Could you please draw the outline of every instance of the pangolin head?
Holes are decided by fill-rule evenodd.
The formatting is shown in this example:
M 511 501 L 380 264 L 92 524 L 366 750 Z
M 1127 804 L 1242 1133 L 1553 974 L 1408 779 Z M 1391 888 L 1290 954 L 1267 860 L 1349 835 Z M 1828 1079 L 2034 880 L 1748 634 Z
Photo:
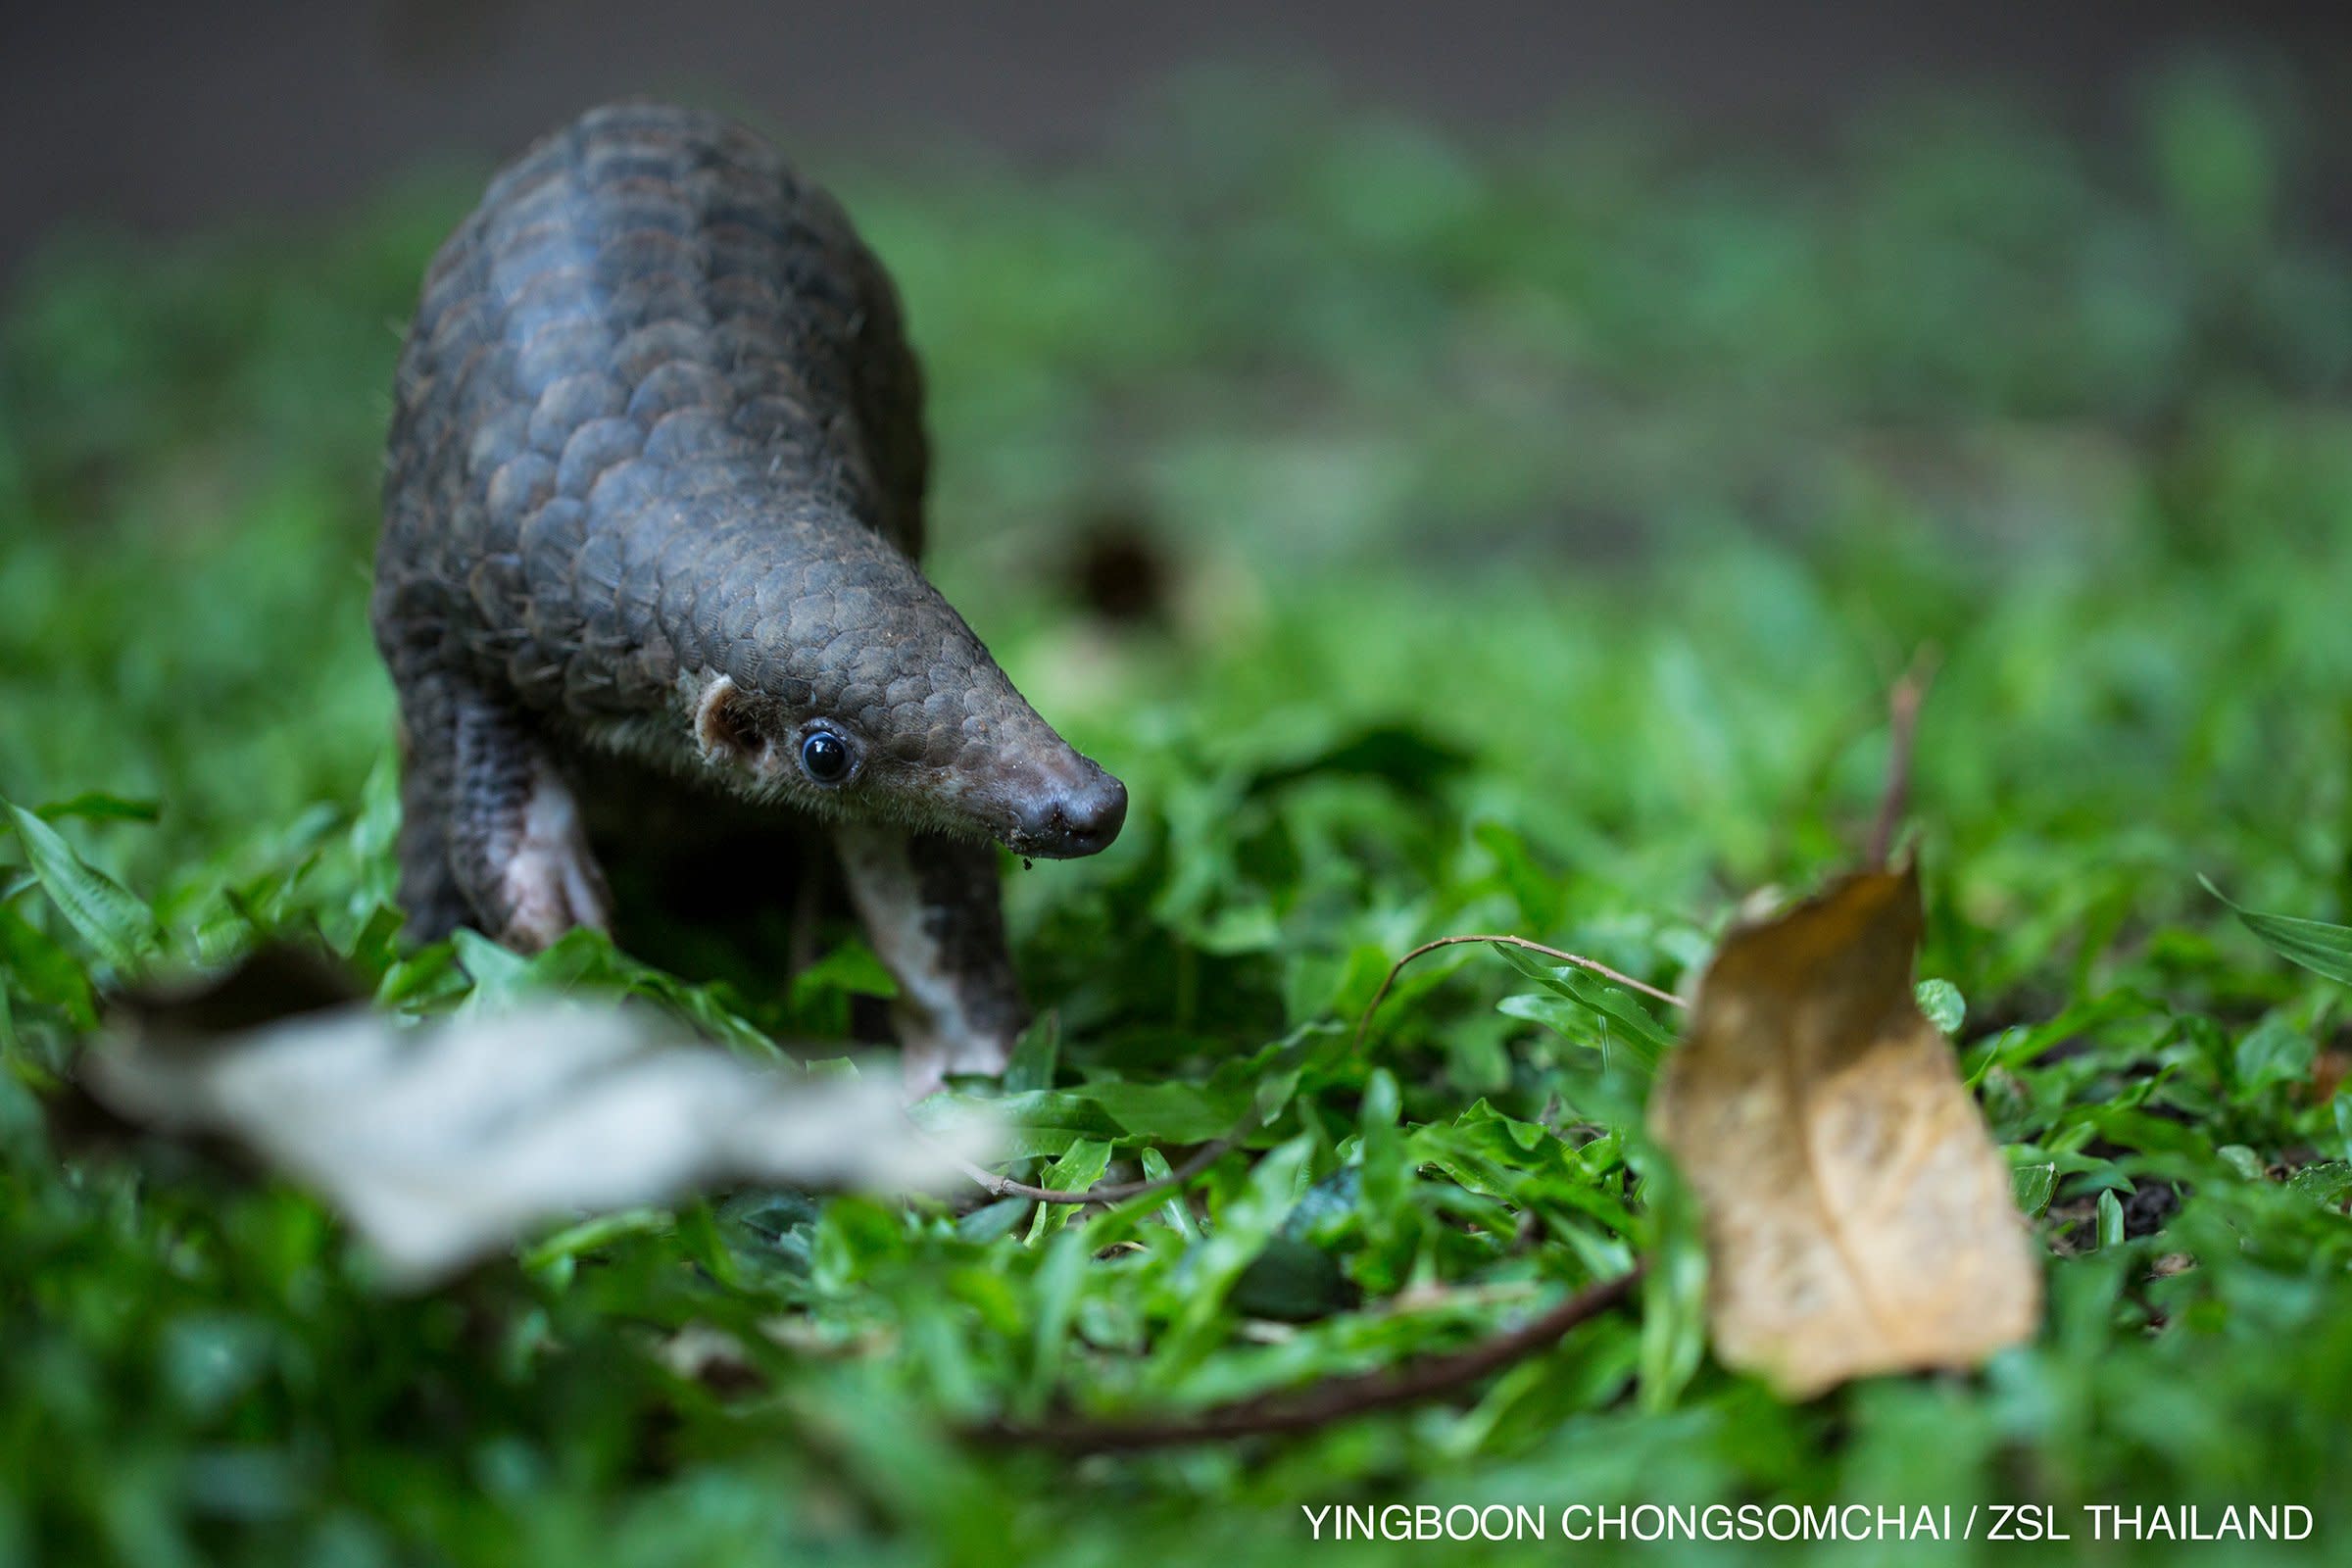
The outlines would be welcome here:
M 1097 854 L 1116 838 L 1126 814 L 1123 783 L 1068 744 L 1032 709 L 960 616 L 904 555 L 863 526 L 819 529 L 729 595 L 703 644 L 715 658 L 684 677 L 681 698 L 695 755 L 729 792 L 758 801 L 789 803 L 831 817 L 895 823 L 970 838 L 989 838 L 1025 857 L 1059 858 Z

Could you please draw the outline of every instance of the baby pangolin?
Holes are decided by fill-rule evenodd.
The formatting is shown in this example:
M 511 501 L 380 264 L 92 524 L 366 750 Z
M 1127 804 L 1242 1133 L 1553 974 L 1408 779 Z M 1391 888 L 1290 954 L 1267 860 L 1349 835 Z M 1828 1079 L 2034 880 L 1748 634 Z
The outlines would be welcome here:
M 631 103 L 594 110 L 507 167 L 433 261 L 399 365 L 371 619 L 399 697 L 405 739 L 399 893 L 416 941 L 467 924 L 524 951 L 612 914 L 590 835 L 601 806 L 626 834 L 658 819 L 730 820 L 731 802 L 816 824 L 832 844 L 854 907 L 900 987 L 896 1016 L 911 1090 L 930 1088 L 948 1071 L 999 1072 L 1025 1013 L 1004 944 L 994 842 L 1029 858 L 1084 857 L 1111 843 L 1127 810 L 1124 787 L 1042 720 L 919 569 L 927 459 L 917 373 L 893 285 L 835 202 L 746 130 L 706 113 Z

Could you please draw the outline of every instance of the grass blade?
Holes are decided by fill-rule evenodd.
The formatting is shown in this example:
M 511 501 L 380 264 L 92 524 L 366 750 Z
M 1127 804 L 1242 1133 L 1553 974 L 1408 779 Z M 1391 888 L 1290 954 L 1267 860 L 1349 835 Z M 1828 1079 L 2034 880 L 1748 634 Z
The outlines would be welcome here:
M 162 947 L 162 931 L 148 905 L 83 859 L 55 830 L 33 812 L 2 801 L 8 810 L 34 876 L 64 915 L 100 957 L 118 972 L 133 971 Z
M 2352 985 L 2352 928 L 2305 918 L 2270 914 L 2247 909 L 2230 899 L 2209 880 L 2200 877 L 2202 886 L 2233 910 L 2242 924 L 2260 940 L 2290 961 L 2342 984 Z

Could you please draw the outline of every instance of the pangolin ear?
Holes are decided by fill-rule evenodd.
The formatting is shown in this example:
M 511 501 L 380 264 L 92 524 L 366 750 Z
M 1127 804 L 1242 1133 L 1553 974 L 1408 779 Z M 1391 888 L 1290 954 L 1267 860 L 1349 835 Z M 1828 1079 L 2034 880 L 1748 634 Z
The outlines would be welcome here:
M 721 675 L 709 680 L 696 699 L 693 710 L 693 731 L 705 761 L 714 764 L 729 762 L 755 763 L 761 760 L 771 745 L 753 718 L 747 699 L 729 676 Z

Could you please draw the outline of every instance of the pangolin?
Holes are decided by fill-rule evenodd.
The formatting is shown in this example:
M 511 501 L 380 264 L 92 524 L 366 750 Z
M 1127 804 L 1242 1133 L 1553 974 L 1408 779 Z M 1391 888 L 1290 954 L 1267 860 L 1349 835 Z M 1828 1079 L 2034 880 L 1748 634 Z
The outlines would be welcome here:
M 662 821 L 794 818 L 830 840 L 853 906 L 899 985 L 895 1021 L 916 1092 L 952 1071 L 999 1072 L 1025 1013 L 1004 940 L 995 844 L 1036 858 L 1092 855 L 1114 840 L 1127 812 L 1125 787 L 1041 720 L 959 615 L 920 573 L 927 460 L 919 377 L 894 286 L 837 203 L 748 130 L 710 114 L 635 102 L 593 110 L 507 166 L 432 261 L 398 366 L 371 622 L 398 694 L 404 742 L 399 889 L 412 940 L 433 941 L 463 923 L 524 951 L 612 914 L 595 845 L 651 836 Z

